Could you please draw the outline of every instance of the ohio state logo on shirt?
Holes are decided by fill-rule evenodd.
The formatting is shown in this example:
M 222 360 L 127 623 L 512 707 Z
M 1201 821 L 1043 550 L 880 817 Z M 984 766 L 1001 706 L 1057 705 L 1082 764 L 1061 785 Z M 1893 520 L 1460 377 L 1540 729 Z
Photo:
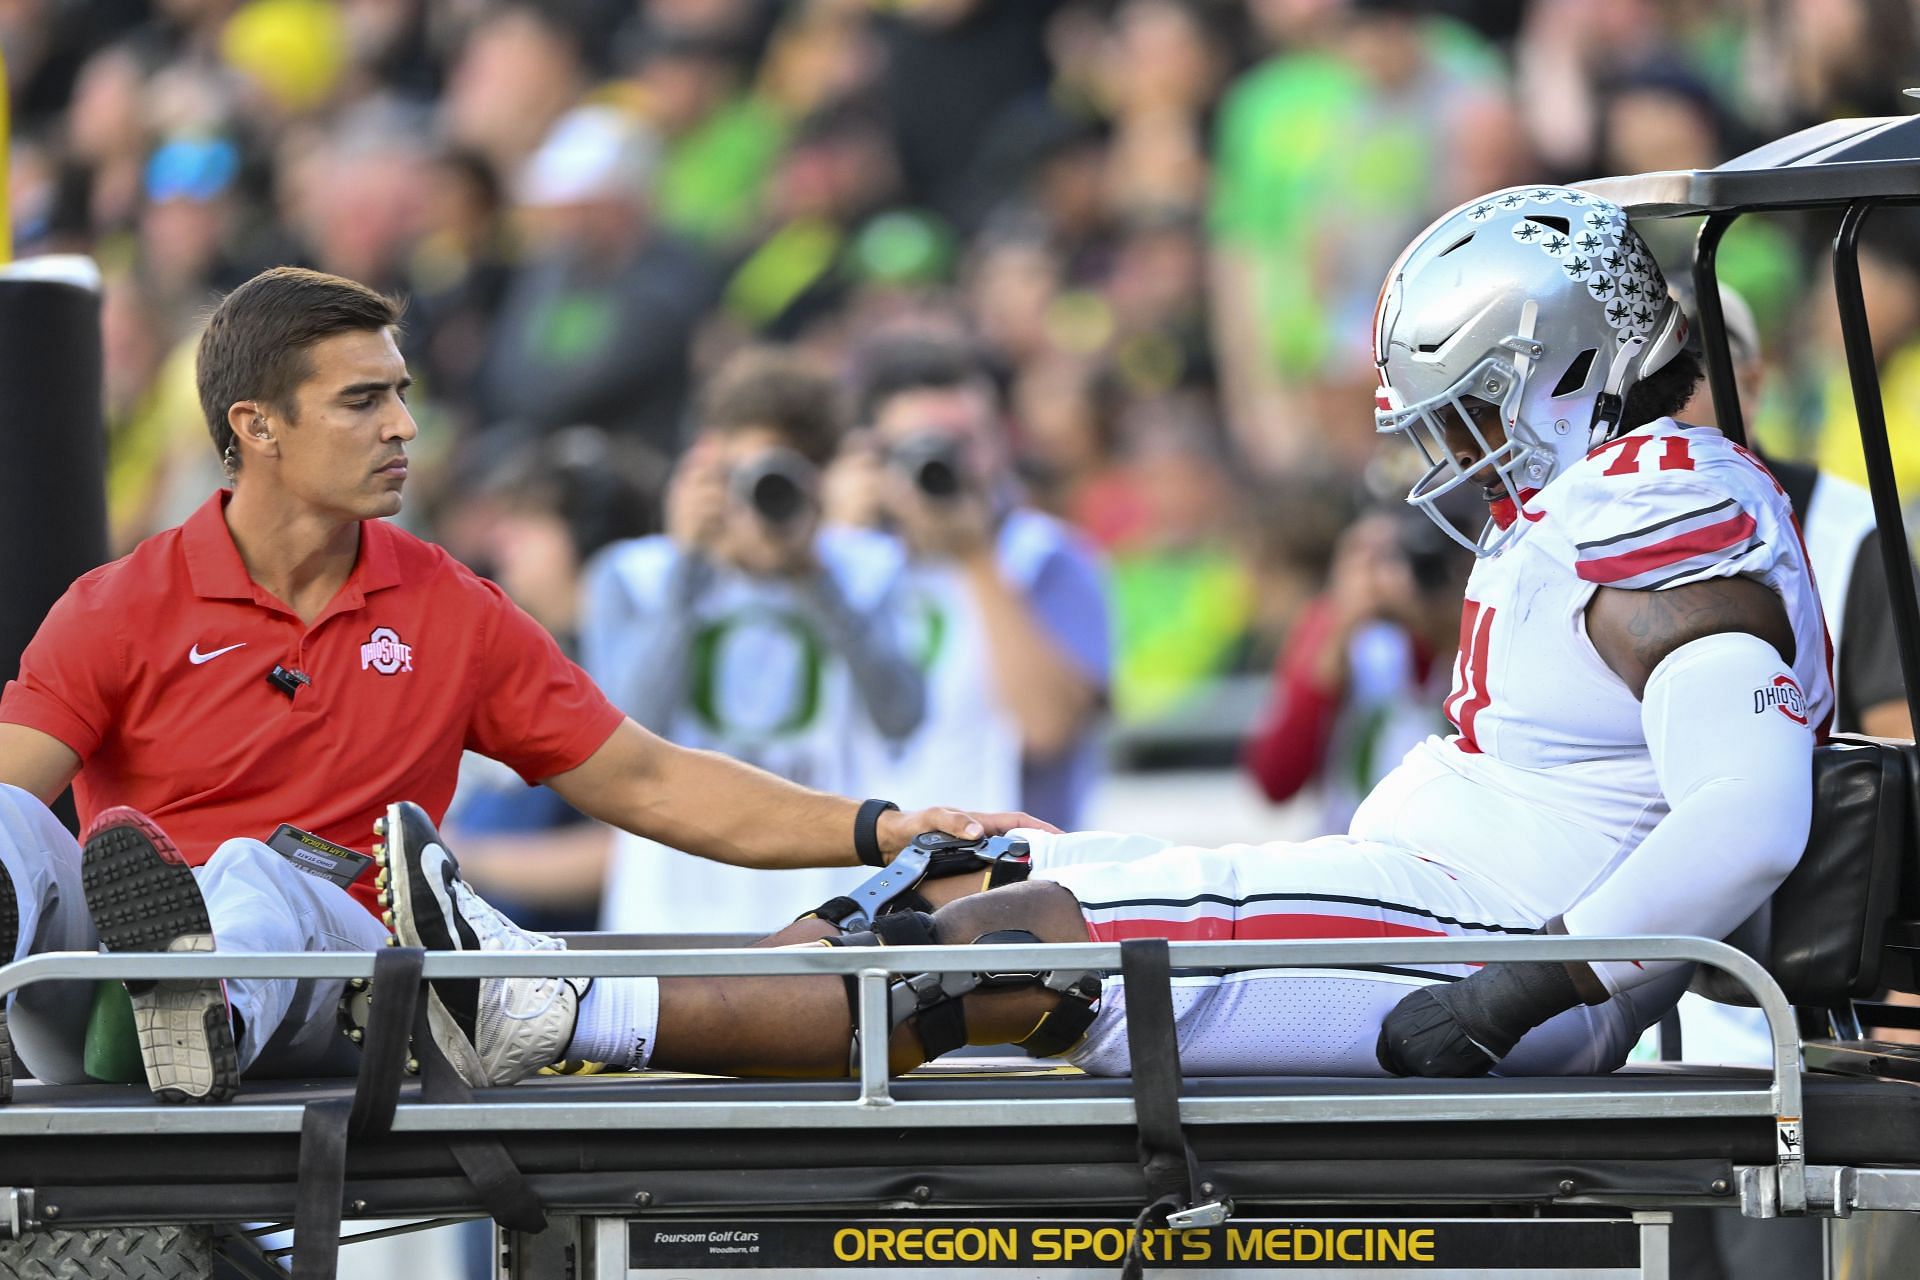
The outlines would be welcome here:
M 359 646 L 362 670 L 370 668 L 385 676 L 412 669 L 412 646 L 402 642 L 395 631 L 386 627 L 378 627 L 372 631 L 369 641 Z
M 1771 707 L 1796 723 L 1803 725 L 1807 724 L 1803 693 L 1791 676 L 1782 674 L 1776 676 L 1770 685 L 1753 690 L 1754 714 L 1759 715 Z

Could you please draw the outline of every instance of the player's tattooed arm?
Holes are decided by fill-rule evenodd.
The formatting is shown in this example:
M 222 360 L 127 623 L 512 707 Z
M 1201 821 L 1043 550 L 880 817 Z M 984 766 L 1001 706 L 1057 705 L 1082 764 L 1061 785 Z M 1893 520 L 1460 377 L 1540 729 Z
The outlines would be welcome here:
M 1687 643 L 1713 634 L 1745 632 L 1769 642 L 1790 664 L 1795 654 L 1793 631 L 1781 599 L 1770 588 L 1748 577 L 1718 578 L 1658 591 L 1598 588 L 1586 611 L 1588 634 L 1600 657 L 1640 698 L 1653 671 L 1666 656 Z

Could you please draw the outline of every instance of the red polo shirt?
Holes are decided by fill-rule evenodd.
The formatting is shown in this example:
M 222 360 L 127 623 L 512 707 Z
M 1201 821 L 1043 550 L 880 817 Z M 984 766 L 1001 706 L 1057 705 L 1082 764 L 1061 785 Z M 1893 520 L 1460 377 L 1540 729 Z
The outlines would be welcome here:
M 372 823 L 389 802 L 410 798 L 439 821 L 452 795 L 463 748 L 494 757 L 534 782 L 575 768 L 606 741 L 623 717 L 545 631 L 503 594 L 438 548 L 379 520 L 362 523 L 358 561 L 344 586 L 311 626 L 249 579 L 222 515 L 229 492 L 221 489 L 183 525 L 145 540 L 130 555 L 79 578 L 46 616 L 0 700 L 0 720 L 39 729 L 68 745 L 84 762 L 74 787 L 81 820 L 112 804 L 130 804 L 157 819 L 196 866 L 229 837 L 266 837 L 283 821 L 363 852 L 373 842 Z M 289 698 L 266 678 L 276 663 L 309 675 L 311 682 Z M 374 892 L 369 871 L 352 890 L 371 910 Z

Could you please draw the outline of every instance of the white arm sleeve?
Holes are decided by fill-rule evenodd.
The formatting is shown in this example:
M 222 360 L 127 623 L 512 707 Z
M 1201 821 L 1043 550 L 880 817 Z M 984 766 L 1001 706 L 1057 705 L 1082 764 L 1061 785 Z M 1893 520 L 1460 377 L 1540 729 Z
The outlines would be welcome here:
M 1793 869 L 1805 848 L 1811 820 L 1813 735 L 1791 669 L 1769 643 L 1749 634 L 1729 632 L 1689 642 L 1668 655 L 1654 670 L 1644 691 L 1642 720 L 1654 767 L 1671 812 L 1589 894 L 1564 914 L 1567 931 L 1575 935 L 1681 934 L 1721 939 L 1751 914 Z M 1646 982 L 1671 966 L 1596 963 L 1592 968 L 1611 992 Z

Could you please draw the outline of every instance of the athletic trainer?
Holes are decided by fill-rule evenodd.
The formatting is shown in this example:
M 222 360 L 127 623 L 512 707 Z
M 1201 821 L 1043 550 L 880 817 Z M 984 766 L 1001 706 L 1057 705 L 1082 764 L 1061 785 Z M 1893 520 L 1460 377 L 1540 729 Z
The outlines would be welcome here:
M 361 950 L 384 942 L 366 846 L 384 806 L 405 795 L 442 814 L 466 748 L 495 757 L 592 817 L 719 861 L 770 868 L 876 863 L 925 828 L 961 834 L 1004 829 L 1025 817 L 930 809 L 907 815 L 803 789 L 718 755 L 674 747 L 622 716 L 536 622 L 444 552 L 383 521 L 400 511 L 415 427 L 405 399 L 410 379 L 395 342 L 396 305 L 354 281 L 281 267 L 252 278 L 219 304 L 198 347 L 198 390 L 209 428 L 231 481 L 185 522 L 77 581 L 49 613 L 0 700 L 0 958 L 56 949 L 292 951 Z M 230 1096 L 243 1069 L 294 1075 L 351 1068 L 352 1051 L 335 1024 L 339 982 L 243 981 L 129 985 L 148 1081 L 163 1101 L 215 1101 Z M 42 1080 L 78 1081 L 89 992 L 36 985 L 13 1002 L 13 1033 L 24 1064 Z M 583 1056 L 614 1058 L 629 1030 L 626 1010 L 581 1014 Z M 45 807 L 71 782 L 87 832 L 86 856 Z

